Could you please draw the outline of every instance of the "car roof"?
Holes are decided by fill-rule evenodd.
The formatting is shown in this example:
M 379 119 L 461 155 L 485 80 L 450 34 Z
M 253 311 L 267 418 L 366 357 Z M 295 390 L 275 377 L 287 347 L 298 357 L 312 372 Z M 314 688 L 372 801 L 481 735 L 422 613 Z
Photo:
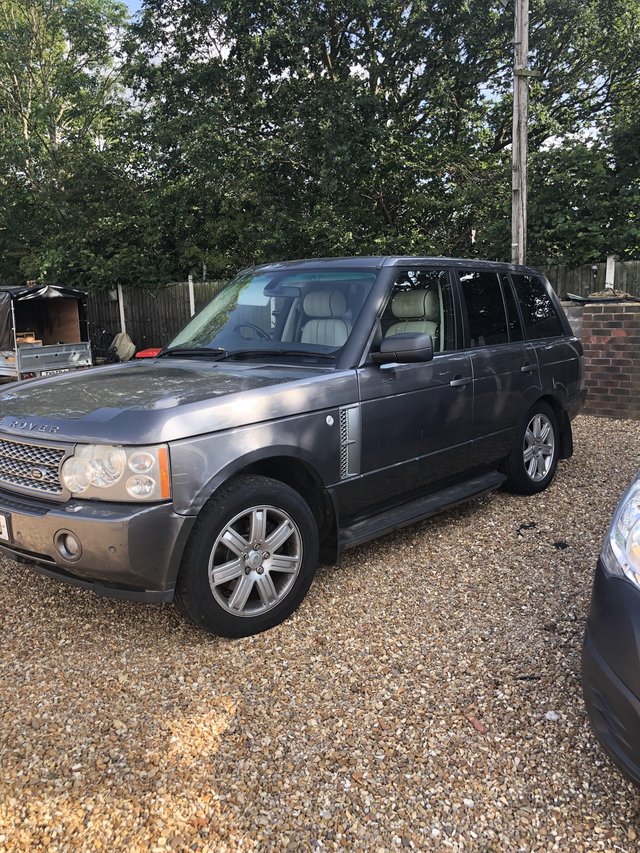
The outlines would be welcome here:
M 445 265 L 450 267 L 467 268 L 471 265 L 475 268 L 481 268 L 504 272 L 508 270 L 519 272 L 525 272 L 540 275 L 539 271 L 530 267 L 503 262 L 469 258 L 458 258 L 431 256 L 353 256 L 344 257 L 289 260 L 263 264 L 247 269 L 242 272 L 273 272 L 291 270 L 336 270 L 361 269 L 380 269 L 384 267 L 405 267 L 414 264 L 422 266 L 434 266 Z

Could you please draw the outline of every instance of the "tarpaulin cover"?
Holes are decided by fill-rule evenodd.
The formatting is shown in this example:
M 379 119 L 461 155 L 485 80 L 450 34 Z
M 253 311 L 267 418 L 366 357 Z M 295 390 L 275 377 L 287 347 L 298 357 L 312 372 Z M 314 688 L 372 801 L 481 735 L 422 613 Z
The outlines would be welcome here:
M 62 297 L 71 298 L 82 299 L 87 295 L 84 291 L 57 285 L 44 285 L 35 287 L 12 289 L 10 294 L 15 301 L 21 301 L 29 299 L 52 298 Z
M 13 350 L 15 347 L 12 324 L 11 301 L 11 296 L 9 293 L 0 291 L 0 350 Z

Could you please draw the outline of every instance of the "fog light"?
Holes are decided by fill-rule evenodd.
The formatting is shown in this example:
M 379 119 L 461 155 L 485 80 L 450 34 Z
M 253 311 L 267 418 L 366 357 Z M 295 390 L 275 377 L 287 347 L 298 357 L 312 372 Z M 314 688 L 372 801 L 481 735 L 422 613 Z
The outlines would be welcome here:
M 78 561 L 82 554 L 82 547 L 78 538 L 71 531 L 63 530 L 57 533 L 55 537 L 55 545 L 56 549 L 62 558 L 70 562 Z

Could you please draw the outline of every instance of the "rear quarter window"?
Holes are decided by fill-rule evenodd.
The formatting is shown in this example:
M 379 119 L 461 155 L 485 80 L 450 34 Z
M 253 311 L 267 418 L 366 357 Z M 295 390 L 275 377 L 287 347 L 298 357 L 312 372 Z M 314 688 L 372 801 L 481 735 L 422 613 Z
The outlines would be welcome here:
M 511 274 L 512 279 L 519 302 L 525 330 L 525 334 L 528 339 L 537 339 L 564 335 L 564 329 L 555 307 L 541 278 L 524 274 Z

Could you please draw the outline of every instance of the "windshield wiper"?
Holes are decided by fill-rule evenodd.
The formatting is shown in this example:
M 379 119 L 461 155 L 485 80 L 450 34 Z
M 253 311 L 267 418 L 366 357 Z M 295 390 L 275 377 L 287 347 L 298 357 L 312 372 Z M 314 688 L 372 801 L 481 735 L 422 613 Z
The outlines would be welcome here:
M 187 347 L 175 347 L 162 350 L 157 357 L 173 356 L 186 357 L 209 356 L 225 357 L 228 353 L 224 348 L 218 347 L 203 347 L 199 348 Z
M 334 354 L 320 353 L 308 350 L 288 349 L 259 350 L 253 349 L 243 349 L 241 350 L 233 350 L 226 352 L 221 356 L 221 360 L 231 359 L 235 357 L 242 358 L 254 356 L 262 357 L 277 356 L 298 356 L 334 360 Z
M 218 361 L 236 358 L 242 358 L 280 356 L 296 356 L 301 357 L 334 360 L 334 355 L 306 350 L 292 349 L 271 349 L 267 350 L 249 349 L 234 350 L 228 351 L 221 347 L 203 347 L 199 348 L 189 347 L 173 347 L 160 352 L 158 357 L 215 357 Z

